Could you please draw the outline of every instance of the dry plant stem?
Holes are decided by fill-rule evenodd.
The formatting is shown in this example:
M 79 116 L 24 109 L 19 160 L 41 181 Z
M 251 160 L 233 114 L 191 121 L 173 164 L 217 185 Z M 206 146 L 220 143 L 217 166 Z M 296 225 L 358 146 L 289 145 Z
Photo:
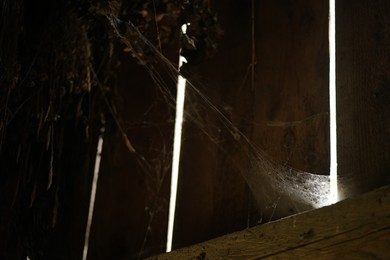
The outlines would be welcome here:
M 153 0 L 153 4 L 154 18 L 156 28 L 157 36 L 158 44 L 160 52 L 162 53 L 161 40 L 160 35 L 159 28 L 157 20 L 156 11 L 155 0 Z

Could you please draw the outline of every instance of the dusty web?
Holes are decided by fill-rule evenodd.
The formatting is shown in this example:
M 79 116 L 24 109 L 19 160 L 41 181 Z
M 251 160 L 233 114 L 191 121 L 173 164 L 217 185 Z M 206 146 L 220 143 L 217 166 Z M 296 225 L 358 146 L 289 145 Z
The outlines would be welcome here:
M 232 122 L 211 99 L 201 92 L 199 88 L 187 80 L 188 93 L 186 104 L 187 109 L 185 113 L 186 120 L 195 124 L 205 136 L 218 145 L 218 139 L 213 131 L 213 126 L 205 125 L 202 119 L 204 117 L 196 107 L 206 107 L 208 111 L 216 116 L 220 122 L 228 131 L 237 142 L 244 142 L 249 148 L 243 152 L 247 153 L 247 158 L 251 164 L 251 168 L 246 170 L 243 174 L 255 197 L 258 202 L 259 206 L 275 208 L 275 204 L 283 196 L 290 198 L 290 203 L 293 210 L 297 212 L 311 208 L 318 207 L 326 205 L 329 193 L 329 176 L 315 174 L 297 170 L 287 165 L 282 165 L 277 163 L 235 126 Z M 159 59 L 164 66 L 171 79 L 176 82 L 180 72 L 175 64 L 170 61 L 130 22 L 128 22 L 128 27 L 132 32 L 137 34 L 140 41 L 147 45 L 150 49 Z M 163 78 L 152 64 L 144 64 L 145 69 L 147 70 L 169 106 L 175 107 L 175 98 L 172 94 Z M 118 24 L 123 22 L 112 16 L 107 17 L 114 28 L 119 38 L 127 37 L 118 31 Z M 138 47 L 131 44 L 130 48 L 135 49 Z
M 268 155 L 253 141 L 236 126 L 220 105 L 215 102 L 201 91 L 195 84 L 187 80 L 186 108 L 184 112 L 186 123 L 190 122 L 199 129 L 199 134 L 203 135 L 216 145 L 220 145 L 221 141 L 219 137 L 221 127 L 231 135 L 231 139 L 236 141 L 235 148 L 245 157 L 250 167 L 240 170 L 250 189 L 257 203 L 258 210 L 268 217 L 265 221 L 269 221 L 279 216 L 284 216 L 327 205 L 330 193 L 330 176 L 316 174 L 298 170 L 285 164 L 278 163 Z M 137 53 L 137 48 L 142 48 L 146 45 L 153 54 L 158 58 L 159 62 L 164 68 L 166 73 L 173 82 L 177 81 L 180 72 L 175 64 L 165 57 L 157 47 L 153 44 L 130 22 L 124 22 L 111 15 L 106 17 L 119 38 L 132 52 Z M 161 69 L 157 70 L 152 63 L 142 63 L 159 90 L 167 105 L 174 109 L 175 105 L 175 97 L 161 74 Z M 218 119 L 218 126 L 209 124 L 203 111 L 206 111 Z M 131 41 L 125 40 L 130 33 L 133 38 L 135 34 L 138 41 Z M 229 151 L 221 146 L 221 151 L 228 155 Z M 119 30 L 126 24 L 126 30 Z M 138 46 L 136 42 L 141 42 L 143 46 Z M 143 242 L 146 243 L 147 233 Z M 292 122 L 293 125 L 300 122 Z M 149 170 L 154 168 L 150 165 Z M 167 153 L 170 157 L 172 153 Z

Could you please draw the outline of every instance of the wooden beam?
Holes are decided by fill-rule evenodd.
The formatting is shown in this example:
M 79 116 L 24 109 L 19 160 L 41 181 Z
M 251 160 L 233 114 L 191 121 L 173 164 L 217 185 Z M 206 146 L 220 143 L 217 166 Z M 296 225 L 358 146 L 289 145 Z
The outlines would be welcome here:
M 364 193 L 379 187 L 390 184 L 390 70 L 390 8 L 390 2 L 385 0 L 373 1 L 358 0 L 354 1 L 342 0 L 336 2 L 336 43 L 337 111 L 338 172 L 341 185 L 345 188 L 341 192 L 341 196 L 346 197 Z
M 192 246 L 180 249 L 167 254 L 151 257 L 150 259 L 258 259 L 264 258 L 321 259 L 339 259 L 347 257 L 349 259 L 390 259 L 390 253 L 388 247 L 390 243 L 390 185 L 354 198 L 345 200 L 330 206 L 296 215 L 242 231 L 234 233 Z

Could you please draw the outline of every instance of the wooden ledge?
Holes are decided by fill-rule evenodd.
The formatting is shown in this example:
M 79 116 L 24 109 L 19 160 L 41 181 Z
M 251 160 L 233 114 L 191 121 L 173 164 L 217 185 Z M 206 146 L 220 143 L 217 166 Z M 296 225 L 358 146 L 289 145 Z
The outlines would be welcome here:
M 179 249 L 169 253 L 152 257 L 149 259 L 260 259 L 264 258 L 297 259 L 390 259 L 390 185 L 368 193 L 342 201 L 336 204 L 285 218 L 280 220 L 251 228 L 188 247 Z

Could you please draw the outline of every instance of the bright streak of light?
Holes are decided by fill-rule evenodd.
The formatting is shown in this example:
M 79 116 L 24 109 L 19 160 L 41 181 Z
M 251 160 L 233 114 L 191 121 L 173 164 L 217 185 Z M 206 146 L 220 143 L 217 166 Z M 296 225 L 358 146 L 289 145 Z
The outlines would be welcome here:
M 93 213 L 95 202 L 96 194 L 98 179 L 100 168 L 101 156 L 103 144 L 103 136 L 104 128 L 101 129 L 101 134 L 99 137 L 97 148 L 97 152 L 95 161 L 94 172 L 91 191 L 89 209 L 87 222 L 85 236 L 83 254 L 83 260 L 86 260 L 88 255 L 88 251 L 90 232 L 93 217 Z
M 171 178 L 170 199 L 169 207 L 168 226 L 167 241 L 166 248 L 166 252 L 170 252 L 172 249 L 173 232 L 174 226 L 176 203 L 177 193 L 177 189 L 179 173 L 179 168 L 180 156 L 182 133 L 182 128 L 184 109 L 185 91 L 186 83 L 186 79 L 179 75 L 178 78 L 177 88 L 176 111 L 175 125 L 174 140 L 173 155 L 172 168 Z M 179 67 L 186 61 L 184 57 L 180 56 L 179 59 Z M 182 31 L 185 35 L 186 31 L 186 25 L 182 25 Z
M 337 170 L 337 136 L 336 113 L 336 23 L 335 4 L 335 0 L 329 0 L 329 53 L 330 57 L 329 76 L 329 85 L 330 107 L 330 193 L 329 204 L 337 203 L 338 199 L 338 193 Z

